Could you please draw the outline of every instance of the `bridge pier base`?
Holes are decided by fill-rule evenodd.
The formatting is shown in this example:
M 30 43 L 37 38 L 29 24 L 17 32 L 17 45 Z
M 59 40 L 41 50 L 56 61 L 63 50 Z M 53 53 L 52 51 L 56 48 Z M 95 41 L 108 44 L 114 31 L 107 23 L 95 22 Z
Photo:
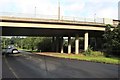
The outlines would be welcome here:
M 84 35 L 84 50 L 85 52 L 88 48 L 88 33 L 87 31 Z
M 80 35 L 76 34 L 75 39 L 75 54 L 78 54 L 79 52 L 79 36 Z

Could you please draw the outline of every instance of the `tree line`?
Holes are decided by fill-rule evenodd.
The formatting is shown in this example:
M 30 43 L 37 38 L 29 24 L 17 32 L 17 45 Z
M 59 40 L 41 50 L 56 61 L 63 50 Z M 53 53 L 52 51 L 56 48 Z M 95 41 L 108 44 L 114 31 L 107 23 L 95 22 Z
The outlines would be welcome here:
M 52 41 L 51 42 L 51 37 L 27 37 L 23 38 L 17 37 L 14 37 L 10 38 L 2 38 L 2 47 L 4 48 L 11 44 L 12 45 L 16 46 L 18 48 L 32 50 L 39 50 L 37 51 L 41 50 L 45 51 L 45 50 L 49 51 L 51 47 Z

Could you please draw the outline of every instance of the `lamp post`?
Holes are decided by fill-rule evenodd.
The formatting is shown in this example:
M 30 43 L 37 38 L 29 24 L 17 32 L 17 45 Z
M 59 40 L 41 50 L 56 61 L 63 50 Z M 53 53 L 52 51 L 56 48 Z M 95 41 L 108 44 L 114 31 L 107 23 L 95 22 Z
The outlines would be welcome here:
M 120 20 L 120 0 L 118 3 L 118 20 Z
M 58 0 L 58 20 L 60 20 L 60 0 Z
M 35 7 L 35 13 L 34 14 L 36 18 L 36 5 Z
M 94 15 L 94 22 L 96 22 L 96 12 Z

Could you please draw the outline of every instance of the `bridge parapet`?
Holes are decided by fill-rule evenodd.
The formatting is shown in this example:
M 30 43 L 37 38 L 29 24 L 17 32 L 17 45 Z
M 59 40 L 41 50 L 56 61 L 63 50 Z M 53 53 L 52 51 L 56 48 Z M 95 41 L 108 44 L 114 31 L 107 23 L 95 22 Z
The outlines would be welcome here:
M 56 15 L 48 15 L 36 14 L 32 14 L 20 13 L 16 13 L 4 12 L 0 12 L 0 16 L 6 16 L 11 17 L 15 17 L 28 18 L 32 18 L 45 19 L 49 19 L 58 20 L 58 16 Z M 61 15 L 60 20 L 65 21 L 69 21 L 80 22 L 78 21 L 83 22 L 87 22 L 100 23 L 104 23 L 104 19 L 102 18 L 96 18 L 98 17 L 94 18 L 91 18 L 79 17 L 63 16 L 62 17 Z
M 58 16 L 56 15 L 57 16 L 53 15 L 47 15 L 33 14 L 18 13 L 3 12 L 0 12 L 0 18 L 5 18 L 5 19 L 9 18 L 12 19 L 10 17 L 14 18 L 14 20 L 17 20 L 17 18 L 21 19 L 19 18 L 23 19 L 24 17 L 24 21 L 26 18 L 26 20 L 30 19 L 31 22 L 32 20 L 35 21 L 42 21 L 46 22 L 44 21 L 48 22 L 52 22 L 65 23 L 78 24 L 78 23 L 83 24 L 100 24 L 101 25 L 102 24 L 107 25 L 105 24 L 110 24 L 116 27 L 120 21 L 106 18 L 96 18 L 98 17 L 94 18 L 90 18 L 78 17 L 62 16 L 61 15 L 60 20 L 58 20 Z

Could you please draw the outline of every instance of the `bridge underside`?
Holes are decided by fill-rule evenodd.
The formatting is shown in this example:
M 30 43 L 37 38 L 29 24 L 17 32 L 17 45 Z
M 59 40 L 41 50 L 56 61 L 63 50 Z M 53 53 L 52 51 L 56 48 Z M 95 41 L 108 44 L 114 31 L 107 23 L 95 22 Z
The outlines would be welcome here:
M 77 30 L 73 29 L 75 30 L 71 29 L 54 29 L 46 28 L 48 29 L 44 28 L 30 28 L 26 27 L 28 28 L 24 27 L 25 28 L 21 27 L 23 28 L 17 27 L 2 27 L 2 36 L 40 36 L 49 37 L 56 36 L 60 36 L 69 37 L 67 36 L 75 37 L 76 33 L 77 34 L 81 37 L 83 37 L 86 31 L 87 32 L 88 32 L 90 37 L 99 37 L 104 33 L 101 31 L 91 31 L 81 30 Z
M 58 29 L 42 28 L 36 28 L 20 27 L 8 27 L 4 26 L 3 28 L 2 26 L 2 36 L 34 36 L 49 37 L 53 37 L 52 42 L 53 40 L 53 49 L 52 51 L 64 53 L 63 42 L 63 37 L 68 37 L 68 53 L 71 53 L 71 47 L 72 49 L 71 41 L 71 37 L 75 37 L 75 50 L 74 50 L 76 54 L 78 54 L 80 50 L 79 36 L 80 37 L 84 37 L 84 41 L 83 45 L 84 43 L 83 47 L 84 45 L 84 50 L 87 50 L 88 46 L 90 43 L 90 38 L 92 37 L 96 38 L 95 42 L 98 42 L 102 39 L 99 39 L 103 36 L 101 35 L 105 32 L 100 31 L 84 30 L 67 29 Z

